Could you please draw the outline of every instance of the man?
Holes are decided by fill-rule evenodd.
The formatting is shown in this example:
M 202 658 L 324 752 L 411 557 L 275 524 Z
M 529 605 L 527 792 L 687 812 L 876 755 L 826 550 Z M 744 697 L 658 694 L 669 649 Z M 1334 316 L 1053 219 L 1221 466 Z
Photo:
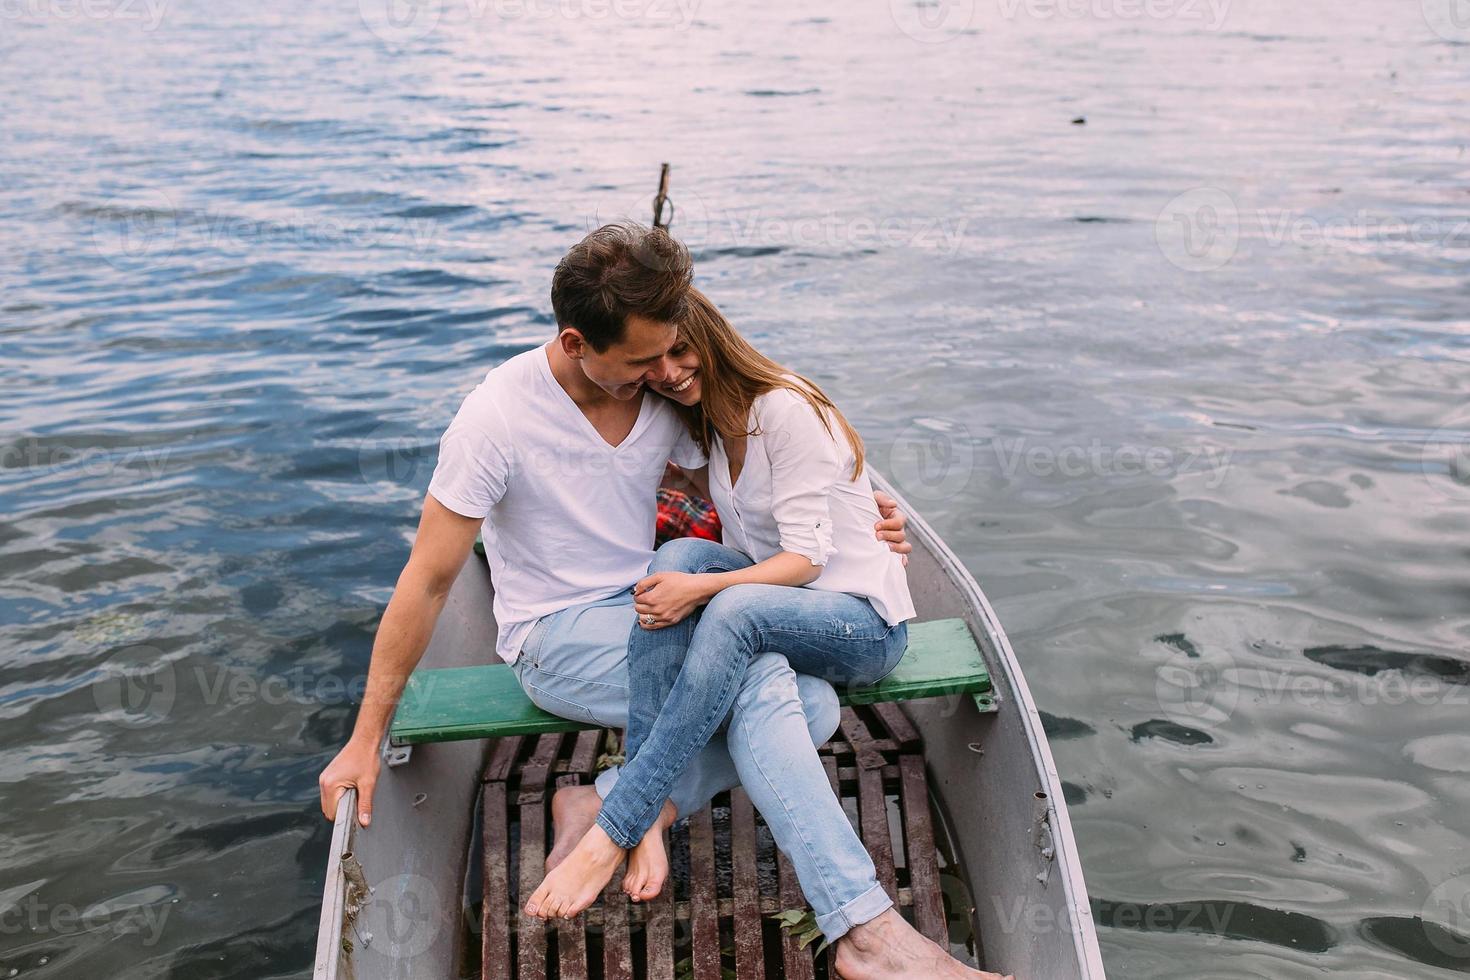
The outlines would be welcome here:
M 627 714 L 626 641 L 634 622 L 631 586 L 645 575 L 652 555 L 656 491 L 668 461 L 695 469 L 707 462 L 667 402 L 646 390 L 647 383 L 668 381 L 677 370 L 670 357 L 692 272 L 688 251 L 664 232 L 611 224 L 591 233 L 562 259 L 553 278 L 552 303 L 560 332 L 554 341 L 501 364 L 467 397 L 444 436 L 413 549 L 378 629 L 364 700 L 350 740 L 319 777 L 323 814 L 332 820 L 341 794 L 356 787 L 360 824 L 369 827 L 381 744 L 406 679 L 423 654 L 438 615 L 477 534 L 482 534 L 496 594 L 497 652 L 515 671 L 529 698 L 553 714 L 610 727 L 625 727 Z M 845 935 L 839 946 L 849 977 L 974 975 L 923 938 L 891 909 Z M 838 705 L 830 684 L 794 673 L 781 656 L 767 653 L 751 662 L 733 711 L 802 718 L 813 745 L 821 745 L 838 727 Z M 653 833 L 660 833 L 677 815 L 697 812 L 716 793 L 738 784 L 739 763 L 723 738 L 715 738 L 682 776 Z M 577 787 L 558 791 L 553 800 L 555 844 L 547 866 L 554 867 L 594 821 L 600 802 L 598 787 Z M 909 550 L 892 499 L 879 499 L 887 516 L 875 530 L 901 553 Z M 774 755 L 794 750 L 789 743 L 761 747 Z M 604 794 L 616 772 L 598 778 Z

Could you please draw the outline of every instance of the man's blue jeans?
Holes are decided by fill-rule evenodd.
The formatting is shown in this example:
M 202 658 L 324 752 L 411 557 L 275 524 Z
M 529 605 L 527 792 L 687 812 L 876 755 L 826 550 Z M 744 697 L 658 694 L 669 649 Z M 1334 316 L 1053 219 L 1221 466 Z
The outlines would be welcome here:
M 780 653 L 796 671 L 843 686 L 878 682 L 896 667 L 906 648 L 907 625 L 889 626 L 866 599 L 843 593 L 769 585 L 737 585 L 720 592 L 701 612 L 675 625 L 652 631 L 635 625 L 628 642 L 629 708 L 625 762 L 617 783 L 607 795 L 597 821 L 615 842 L 629 849 L 643 838 L 685 768 L 723 723 L 740 694 L 749 670 L 761 657 Z M 782 705 L 757 706 L 731 718 L 727 739 L 742 782 L 772 832 L 775 842 L 791 861 L 822 930 L 830 941 L 881 913 L 893 903 L 879 885 L 871 859 L 832 791 L 822 764 L 805 734 L 799 714 Z M 711 572 L 736 570 L 753 564 L 747 556 L 715 543 L 693 538 L 672 540 L 657 552 L 649 571 Z
M 530 631 L 513 669 L 531 701 L 555 715 L 608 728 L 627 728 L 629 704 L 627 642 L 636 620 L 631 589 L 606 599 L 577 606 L 543 617 Z M 771 654 L 758 657 L 747 671 L 733 710 L 736 717 L 751 714 L 751 731 L 764 732 L 778 716 L 783 724 L 770 728 L 772 735 L 729 742 L 720 734 L 709 742 L 680 776 L 669 796 L 683 817 L 703 809 L 716 794 L 741 784 L 741 773 L 752 771 L 751 752 L 768 752 L 768 742 L 798 734 L 814 749 L 827 741 L 839 727 L 840 711 L 837 696 L 828 682 L 794 672 L 782 656 Z M 619 769 L 615 766 L 599 774 L 595 787 L 604 798 L 618 782 Z

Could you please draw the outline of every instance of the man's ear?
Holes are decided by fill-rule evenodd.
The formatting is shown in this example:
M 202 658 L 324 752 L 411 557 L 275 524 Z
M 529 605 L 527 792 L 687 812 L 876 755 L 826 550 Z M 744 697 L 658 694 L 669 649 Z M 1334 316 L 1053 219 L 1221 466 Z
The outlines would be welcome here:
M 583 357 L 587 345 L 584 337 L 579 331 L 571 327 L 565 327 L 557 337 L 563 352 L 569 359 L 578 360 Z

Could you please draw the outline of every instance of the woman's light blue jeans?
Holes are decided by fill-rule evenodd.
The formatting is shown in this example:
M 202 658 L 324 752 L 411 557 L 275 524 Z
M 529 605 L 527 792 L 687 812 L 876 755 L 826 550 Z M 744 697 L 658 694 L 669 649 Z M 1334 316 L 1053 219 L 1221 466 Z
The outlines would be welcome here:
M 723 590 L 700 612 L 675 625 L 652 631 L 634 625 L 628 644 L 629 710 L 624 764 L 615 785 L 605 798 L 597 822 L 620 847 L 633 848 L 652 826 L 679 775 L 727 719 L 749 664 L 761 654 L 784 654 L 792 669 L 844 686 L 876 683 L 895 668 L 907 647 L 907 624 L 889 626 L 866 599 L 843 593 L 769 585 L 738 585 Z M 801 715 L 765 719 L 790 731 L 750 733 L 743 713 L 732 720 L 728 740 L 758 740 L 762 751 L 734 752 L 743 785 L 792 864 L 824 935 L 832 942 L 851 928 L 877 916 L 893 903 L 878 883 L 873 863 L 832 790 Z M 666 543 L 655 555 L 649 570 L 697 573 L 738 570 L 754 563 L 739 551 L 701 539 L 685 538 Z

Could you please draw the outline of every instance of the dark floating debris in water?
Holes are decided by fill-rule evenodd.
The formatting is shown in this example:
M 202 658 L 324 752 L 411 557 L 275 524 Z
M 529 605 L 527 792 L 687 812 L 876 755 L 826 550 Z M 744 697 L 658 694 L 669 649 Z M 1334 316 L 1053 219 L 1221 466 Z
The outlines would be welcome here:
M 1293 849 L 1293 854 L 1291 860 L 1295 863 L 1305 863 L 1306 859 L 1306 851 L 1303 846 L 1295 842 L 1291 842 Z
M 1085 802 L 1089 794 L 1085 788 L 1073 782 L 1062 781 L 1063 798 L 1068 806 L 1080 806 Z
M 1071 122 L 1074 125 L 1086 125 L 1087 122 L 1086 117 L 1080 116 L 1072 119 Z
M 1044 711 L 1039 711 L 1044 730 L 1049 739 L 1058 740 L 1082 737 L 1095 734 L 1095 729 L 1086 723 L 1076 719 L 1054 715 Z
M 1194 902 L 1156 903 L 1115 902 L 1094 898 L 1091 903 L 1097 925 L 1151 932 L 1195 933 L 1261 942 L 1307 952 L 1322 953 L 1335 946 L 1335 936 L 1331 927 L 1322 921 L 1300 913 L 1289 912 L 1238 901 L 1207 900 Z
M 1355 647 L 1324 646 L 1305 649 L 1304 654 L 1309 660 L 1333 668 L 1373 676 L 1385 671 L 1399 670 L 1411 675 L 1437 678 L 1448 683 L 1470 684 L 1470 662 L 1439 655 L 1386 650 L 1371 646 Z
M 1137 724 L 1131 731 L 1131 741 L 1136 743 L 1148 738 L 1159 738 L 1182 745 L 1200 745 L 1213 744 L 1214 740 L 1208 733 L 1161 719 L 1154 719 Z
M 1187 638 L 1184 633 L 1174 633 L 1154 636 L 1154 642 L 1162 643 L 1171 646 L 1184 653 L 1191 658 L 1199 658 L 1200 654 L 1197 648 Z
M 1372 944 L 1391 950 L 1419 963 L 1463 973 L 1470 973 L 1470 938 L 1433 921 L 1418 917 L 1384 916 L 1363 919 L 1359 927 L 1360 934 Z

